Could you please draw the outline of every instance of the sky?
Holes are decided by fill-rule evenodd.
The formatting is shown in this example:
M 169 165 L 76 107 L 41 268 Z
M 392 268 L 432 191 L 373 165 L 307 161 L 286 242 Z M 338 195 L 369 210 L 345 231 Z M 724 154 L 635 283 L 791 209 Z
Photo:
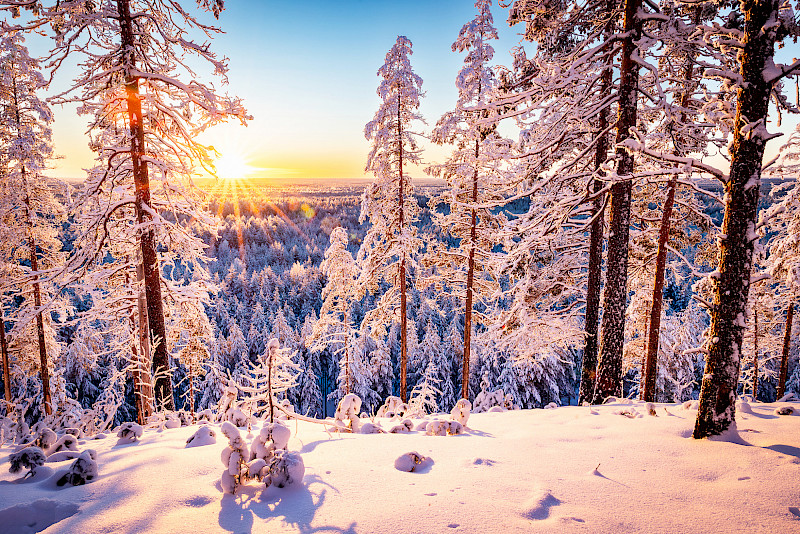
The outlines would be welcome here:
M 216 126 L 199 140 L 212 145 L 226 158 L 245 161 L 251 168 L 248 178 L 363 178 L 369 144 L 362 133 L 365 125 L 372 118 L 379 105 L 377 71 L 398 35 L 406 35 L 413 43 L 412 67 L 422 79 L 425 92 L 420 111 L 428 123 L 419 127 L 428 134 L 440 115 L 454 107 L 457 95 L 455 80 L 464 58 L 450 49 L 462 26 L 475 16 L 474 2 L 467 0 L 408 0 L 397 2 L 382 0 L 309 0 L 301 2 L 237 0 L 228 1 L 218 23 L 226 33 L 212 41 L 212 49 L 229 58 L 229 85 L 223 89 L 242 98 L 253 119 L 247 126 Z M 61 156 L 49 174 L 60 178 L 83 179 L 83 169 L 92 165 L 92 153 L 87 149 L 86 118 L 77 116 L 74 107 L 56 108 L 53 128 L 56 151 Z M 501 40 L 494 43 L 496 64 L 510 64 L 509 51 L 520 42 L 519 29 L 507 27 L 507 10 L 494 5 L 493 12 Z M 424 161 L 442 161 L 450 149 L 424 144 Z M 421 166 L 409 171 L 414 178 L 425 176 Z M 66 74 L 56 81 L 55 88 L 65 85 L 70 79 Z

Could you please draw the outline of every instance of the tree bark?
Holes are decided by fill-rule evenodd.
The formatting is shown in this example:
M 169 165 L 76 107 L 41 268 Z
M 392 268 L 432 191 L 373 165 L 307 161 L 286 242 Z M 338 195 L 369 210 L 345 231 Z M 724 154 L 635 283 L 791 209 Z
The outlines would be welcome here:
M 479 156 L 479 146 L 480 142 L 476 138 L 475 145 L 475 163 L 476 167 L 473 172 L 472 189 L 471 197 L 473 205 L 471 209 L 470 243 L 466 287 L 465 309 L 464 342 L 462 374 L 462 398 L 469 399 L 469 366 L 471 354 L 471 339 L 473 304 L 473 294 L 475 259 L 475 252 L 477 237 L 477 214 L 474 206 L 477 204 L 478 184 L 478 171 L 477 164 Z
M 595 387 L 598 355 L 598 331 L 602 264 L 605 197 L 597 195 L 604 185 L 602 180 L 594 179 L 591 192 L 596 195 L 593 201 L 593 221 L 590 228 L 590 238 L 584 333 L 585 341 L 579 395 L 579 404 L 592 401 Z M 609 149 L 608 136 L 605 131 L 608 126 L 609 107 L 603 107 L 599 113 L 597 123 L 598 140 L 595 151 L 595 169 L 598 171 L 607 158 Z M 611 91 L 612 71 L 609 65 L 602 74 L 600 98 L 605 99 Z
M 135 187 L 137 223 L 141 229 L 140 240 L 150 336 L 157 341 L 153 353 L 153 374 L 155 378 L 155 400 L 162 409 L 174 410 L 174 403 L 168 355 L 166 349 L 166 335 L 158 257 L 156 249 L 154 229 L 148 224 L 152 221 L 150 197 L 150 187 L 147 163 L 142 159 L 146 153 L 145 146 L 143 118 L 138 78 L 126 73 L 125 83 L 130 131 L 131 157 Z M 117 0 L 121 37 L 121 46 L 125 66 L 129 69 L 134 69 L 136 60 L 133 52 L 136 42 L 130 10 L 129 0 Z
M 758 206 L 761 170 L 765 145 L 766 124 L 771 86 L 764 78 L 764 70 L 774 57 L 775 29 L 765 30 L 765 25 L 778 16 L 778 0 L 744 0 L 740 7 L 745 19 L 742 49 L 739 53 L 741 82 L 737 94 L 736 127 L 730 152 L 731 158 L 730 175 L 725 186 L 725 211 L 719 249 L 718 273 L 714 280 L 714 297 L 711 311 L 710 342 L 699 400 L 699 408 L 693 435 L 697 439 L 722 434 L 735 423 L 735 400 L 739 373 L 746 306 L 748 298 L 754 246 L 753 238 Z
M 615 151 L 618 159 L 616 172 L 622 179 L 615 182 L 611 188 L 611 205 L 608 242 L 607 264 L 600 346 L 593 403 L 601 403 L 608 396 L 622 396 L 622 355 L 624 340 L 625 312 L 627 296 L 628 245 L 632 188 L 631 177 L 634 167 L 633 154 L 619 146 Z M 638 64 L 632 59 L 641 31 L 641 23 L 636 12 L 641 8 L 642 0 L 625 0 L 624 13 L 624 31 L 626 36 L 623 40 L 620 73 L 616 143 L 620 143 L 632 137 L 630 129 L 636 126 L 637 108 Z
M 0 350 L 2 353 L 2 365 L 4 388 L 4 396 L 6 404 L 6 416 L 9 416 L 11 412 L 12 401 L 11 394 L 10 371 L 8 347 L 5 332 L 5 323 L 4 314 L 2 309 L 0 306 Z
M 784 396 L 785 392 L 788 369 L 788 360 L 791 343 L 791 337 L 794 305 L 790 304 L 787 311 L 787 316 L 786 320 L 782 354 L 777 392 L 777 397 L 778 399 Z
M 758 388 L 758 378 L 759 374 L 758 361 L 758 310 L 756 306 L 754 310 L 754 329 L 753 336 L 754 346 L 753 361 L 754 371 L 752 388 L 753 394 L 753 400 L 757 402 Z

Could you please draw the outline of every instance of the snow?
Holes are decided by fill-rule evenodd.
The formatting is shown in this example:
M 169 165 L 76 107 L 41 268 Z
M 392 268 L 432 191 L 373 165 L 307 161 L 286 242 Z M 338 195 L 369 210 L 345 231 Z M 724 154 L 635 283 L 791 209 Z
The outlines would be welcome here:
M 94 533 L 105 532 L 260 532 L 279 533 L 319 531 L 388 533 L 407 532 L 731 532 L 793 532 L 798 530 L 797 472 L 800 465 L 800 400 L 761 404 L 747 399 L 752 413 L 737 412 L 737 442 L 691 439 L 697 401 L 680 404 L 652 404 L 623 400 L 600 406 L 572 406 L 543 410 L 518 410 L 472 414 L 462 434 L 445 437 L 429 436 L 418 430 L 403 433 L 357 434 L 329 432 L 325 425 L 289 420 L 288 450 L 302 455 L 305 475 L 301 483 L 282 488 L 249 479 L 232 495 L 222 493 L 220 455 L 228 440 L 188 449 L 185 441 L 198 430 L 197 426 L 167 429 L 146 428 L 138 442 L 119 445 L 114 437 L 78 441 L 79 450 L 95 449 L 100 475 L 84 486 L 58 488 L 54 482 L 65 473 L 72 460 L 50 464 L 49 476 L 21 479 L 23 473 L 8 473 L 9 457 L 16 448 L 5 444 L 0 450 L 0 532 Z M 365 421 L 388 430 L 397 420 L 377 418 Z M 422 467 L 408 453 L 431 459 Z M 779 408 L 792 408 L 792 415 L 776 415 Z M 414 472 L 399 471 L 398 463 L 407 468 L 414 461 Z M 431 420 L 449 420 L 449 414 L 436 414 Z M 204 426 L 220 433 L 218 423 Z

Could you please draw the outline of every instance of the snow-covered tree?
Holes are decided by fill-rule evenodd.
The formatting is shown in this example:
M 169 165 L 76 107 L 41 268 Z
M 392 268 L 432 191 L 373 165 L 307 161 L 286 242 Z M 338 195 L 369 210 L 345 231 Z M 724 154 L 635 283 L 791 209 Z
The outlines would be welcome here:
M 63 259 L 60 253 L 59 225 L 65 211 L 55 196 L 53 181 L 43 176 L 48 160 L 52 157 L 51 126 L 52 117 L 48 105 L 36 95 L 45 84 L 37 61 L 30 57 L 21 32 L 12 32 L 0 37 L 0 189 L 0 220 L 3 224 L 1 252 L 3 278 L 0 282 L 0 292 L 9 292 L 22 303 L 13 307 L 14 328 L 10 334 L 8 343 L 24 354 L 38 353 L 42 396 L 41 403 L 45 413 L 50 414 L 54 408 L 51 397 L 50 372 L 54 354 L 48 355 L 48 345 L 54 349 L 53 329 L 50 324 L 55 295 L 52 273 L 59 267 Z
M 208 65 L 225 83 L 226 61 L 217 57 L 209 45 L 193 41 L 190 32 L 208 39 L 220 31 L 177 2 L 158 0 L 102 0 L 98 2 L 67 0 L 30 12 L 31 24 L 43 29 L 49 24 L 54 38 L 48 64 L 56 71 L 63 64 L 78 63 L 82 69 L 67 90 L 51 98 L 56 103 L 79 103 L 79 112 L 91 116 L 92 146 L 102 164 L 93 170 L 74 203 L 82 208 L 84 228 L 65 271 L 76 281 L 103 259 L 111 242 L 124 243 L 130 252 L 127 262 L 142 265 L 149 337 L 157 342 L 152 351 L 156 398 L 160 406 L 174 407 L 167 349 L 167 317 L 162 290 L 176 300 L 197 298 L 202 288 L 188 289 L 163 274 L 179 260 L 191 265 L 196 277 L 204 267 L 204 245 L 189 229 L 189 223 L 215 226 L 211 216 L 199 209 L 201 198 L 190 182 L 195 164 L 207 165 L 210 152 L 196 140 L 198 133 L 232 116 L 242 121 L 248 118 L 238 99 L 219 95 L 212 85 L 202 83 L 196 72 L 199 66 Z M 223 6 L 222 0 L 199 0 L 199 9 L 218 16 Z
M 415 256 L 422 245 L 413 223 L 418 219 L 419 206 L 413 194 L 413 188 L 407 172 L 409 164 L 420 163 L 420 151 L 412 124 L 423 119 L 418 112 L 420 103 L 422 79 L 413 72 L 409 57 L 412 52 L 412 42 L 404 36 L 398 36 L 378 74 L 382 79 L 377 91 L 381 104 L 373 119 L 365 127 L 365 135 L 372 144 L 365 169 L 376 177 L 365 190 L 362 198 L 360 222 L 369 221 L 370 226 L 359 251 L 358 260 L 361 267 L 361 277 L 367 290 L 376 293 L 382 280 L 389 284 L 388 290 L 382 295 L 375 308 L 366 313 L 364 321 L 376 338 L 386 337 L 386 327 L 396 321 L 399 307 L 400 331 L 400 393 L 403 400 L 407 400 L 406 381 L 407 366 L 408 304 L 407 284 L 410 271 L 416 264 Z
M 490 63 L 494 54 L 490 41 L 498 38 L 491 12 L 491 0 L 479 0 L 474 4 L 478 12 L 474 19 L 463 26 L 451 48 L 455 52 L 465 53 L 464 65 L 456 77 L 458 96 L 455 110 L 445 113 L 438 121 L 431 138 L 437 144 L 453 144 L 457 148 L 446 162 L 427 168 L 428 172 L 445 180 L 448 187 L 429 201 L 436 223 L 457 240 L 458 248 L 434 247 L 426 257 L 436 268 L 436 276 L 446 281 L 464 303 L 465 319 L 462 365 L 462 398 L 468 398 L 469 368 L 474 302 L 488 299 L 497 288 L 491 276 L 492 250 L 498 243 L 499 230 L 504 224 L 504 217 L 491 208 L 503 203 L 500 184 L 506 183 L 503 175 L 507 170 L 506 157 L 510 150 L 510 142 L 502 138 L 491 121 L 492 109 L 490 102 L 498 83 Z M 444 203 L 449 208 L 442 213 L 436 208 Z

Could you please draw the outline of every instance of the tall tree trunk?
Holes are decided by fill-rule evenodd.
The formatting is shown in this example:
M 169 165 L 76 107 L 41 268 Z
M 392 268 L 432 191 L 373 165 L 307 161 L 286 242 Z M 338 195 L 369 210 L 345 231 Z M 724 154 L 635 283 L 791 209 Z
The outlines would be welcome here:
M 125 82 L 130 130 L 131 156 L 136 197 L 136 208 L 137 222 L 141 229 L 140 240 L 150 336 L 158 341 L 153 352 L 153 372 L 155 379 L 155 401 L 163 409 L 174 410 L 174 403 L 168 354 L 166 348 L 166 338 L 165 323 L 160 283 L 160 271 L 155 241 L 155 231 L 149 224 L 152 220 L 150 198 L 150 187 L 147 164 L 142 157 L 146 155 L 143 118 L 138 78 L 127 73 Z M 136 58 L 133 53 L 136 42 L 130 10 L 129 0 L 117 0 L 121 37 L 121 47 L 123 51 L 125 66 L 129 69 L 135 69 Z
M 611 201 L 606 276 L 600 346 L 595 389 L 593 399 L 594 403 L 601 403 L 608 396 L 622 396 L 622 355 L 624 340 L 625 312 L 627 296 L 628 245 L 632 187 L 631 176 L 634 169 L 633 153 L 618 146 L 616 153 L 618 160 L 616 172 L 622 179 L 615 182 L 611 188 Z M 641 31 L 641 23 L 636 12 L 641 8 L 642 0 L 625 0 L 624 13 L 624 31 L 626 36 L 623 40 L 620 73 L 616 143 L 620 143 L 632 137 L 630 129 L 636 126 L 637 114 L 637 92 L 639 67 L 633 57 Z
M 1 302 L 0 305 L 0 350 L 2 353 L 2 367 L 4 387 L 4 396 L 6 404 L 6 416 L 9 416 L 11 412 L 12 400 L 11 395 L 10 370 L 8 348 L 5 332 L 5 321 Z
M 667 248 L 671 224 L 671 219 L 677 186 L 677 175 L 673 174 L 667 186 L 667 196 L 664 203 L 659 233 L 657 253 L 653 287 L 652 302 L 645 363 L 643 367 L 643 374 L 642 401 L 655 402 L 655 388 L 658 360 L 658 354 L 660 339 L 660 328 L 663 299 L 663 291 L 666 269 Z M 691 93 L 689 86 L 692 82 L 694 70 L 694 52 L 690 51 L 687 55 L 682 76 L 682 81 L 685 85 L 681 98 L 681 123 L 686 121 L 686 110 Z M 693 11 L 693 22 L 696 27 L 701 21 L 702 7 L 698 6 Z M 675 153 L 683 152 L 676 147 Z
M 475 145 L 475 162 L 476 167 L 473 172 L 472 189 L 471 195 L 472 201 L 470 235 L 470 247 L 468 259 L 468 265 L 466 287 L 465 310 L 464 338 L 462 377 L 462 392 L 461 397 L 465 399 L 469 399 L 469 366 L 471 355 L 471 340 L 473 305 L 473 294 L 475 259 L 475 251 L 477 244 L 477 215 L 475 207 L 477 203 L 478 189 L 478 168 L 479 148 L 480 142 L 476 138 Z
M 719 249 L 718 275 L 714 280 L 714 295 L 709 333 L 710 344 L 700 393 L 699 406 L 693 437 L 697 439 L 722 434 L 735 422 L 735 401 L 739 372 L 744 325 L 740 318 L 745 316 L 749 290 L 754 246 L 752 235 L 756 222 L 760 184 L 761 169 L 765 145 L 766 124 L 771 86 L 764 78 L 764 68 L 771 64 L 774 55 L 775 29 L 765 31 L 765 26 L 778 15 L 778 0 L 744 0 L 740 5 L 745 20 L 743 40 L 744 46 L 739 52 L 741 81 L 737 94 L 736 126 L 730 152 L 731 158 L 730 175 L 725 186 L 725 211 Z
M 401 321 L 401 377 L 400 392 L 402 401 L 407 403 L 407 298 L 406 275 L 406 260 L 405 254 L 400 263 L 399 270 L 401 301 L 400 305 Z M 399 233 L 402 233 L 405 225 L 404 202 L 403 148 L 401 110 L 402 104 L 400 94 L 400 89 L 398 86 L 397 105 L 398 103 L 397 130 L 397 136 L 399 161 L 398 184 Z
M 754 324 L 753 339 L 754 343 L 753 362 L 754 371 L 752 388 L 753 396 L 753 400 L 757 402 L 758 388 L 758 378 L 759 374 L 758 361 L 758 312 L 757 305 L 754 310 Z
M 788 308 L 786 320 L 782 354 L 781 360 L 777 393 L 777 397 L 778 399 L 784 396 L 785 392 L 788 369 L 788 360 L 790 349 L 794 305 L 790 304 Z
M 147 315 L 147 307 L 144 289 L 144 270 L 141 261 L 137 261 L 137 305 L 138 325 L 137 332 L 139 341 L 140 355 L 140 372 L 143 415 L 145 420 L 153 413 L 154 394 L 151 374 L 152 362 L 149 339 L 149 329 Z
M 595 387 L 598 353 L 598 331 L 602 263 L 605 197 L 598 194 L 604 186 L 602 180 L 594 179 L 591 192 L 596 195 L 593 201 L 593 221 L 590 228 L 590 238 L 584 333 L 585 340 L 579 396 L 579 404 L 592 401 Z M 597 123 L 597 133 L 599 137 L 595 151 L 595 169 L 599 171 L 600 167 L 607 159 L 609 146 L 607 133 L 609 109 L 605 105 L 599 112 Z M 602 74 L 600 98 L 604 99 L 610 94 L 612 81 L 612 71 L 609 65 Z

